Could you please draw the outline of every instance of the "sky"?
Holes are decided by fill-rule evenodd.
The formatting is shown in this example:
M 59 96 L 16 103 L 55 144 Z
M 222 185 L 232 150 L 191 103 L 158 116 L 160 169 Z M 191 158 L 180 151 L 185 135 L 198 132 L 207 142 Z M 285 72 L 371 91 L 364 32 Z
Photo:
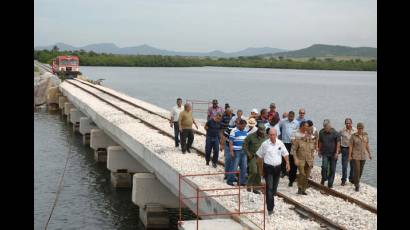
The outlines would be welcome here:
M 120 47 L 135 46 L 146 44 L 157 48 L 177 51 L 206 52 L 216 50 L 228 52 L 234 52 L 250 47 L 270 47 L 291 50 L 305 48 L 314 44 L 344 45 L 355 47 L 365 46 L 372 47 L 377 47 L 377 0 L 371 0 L 67 0 L 34 0 L 34 46 L 52 45 L 58 42 L 66 43 L 77 47 L 97 43 L 113 43 Z

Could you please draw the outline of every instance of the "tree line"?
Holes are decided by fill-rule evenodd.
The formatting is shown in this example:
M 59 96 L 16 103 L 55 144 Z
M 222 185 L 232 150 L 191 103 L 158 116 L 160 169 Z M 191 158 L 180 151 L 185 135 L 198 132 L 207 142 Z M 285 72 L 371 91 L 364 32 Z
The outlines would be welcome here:
M 377 60 L 374 59 L 370 60 L 353 59 L 347 60 L 337 60 L 330 58 L 323 59 L 313 58 L 304 61 L 298 60 L 294 60 L 281 57 L 270 57 L 266 58 L 257 56 L 230 58 L 191 57 L 173 56 L 149 55 L 123 55 L 102 53 L 98 53 L 91 51 L 87 52 L 83 50 L 75 51 L 58 51 L 58 49 L 51 50 L 34 50 L 34 59 L 44 63 L 52 64 L 52 59 L 60 55 L 75 55 L 79 57 L 81 66 L 112 66 L 135 67 L 193 67 L 212 66 L 235 67 L 264 68 L 297 69 L 326 70 L 370 71 L 377 71 Z

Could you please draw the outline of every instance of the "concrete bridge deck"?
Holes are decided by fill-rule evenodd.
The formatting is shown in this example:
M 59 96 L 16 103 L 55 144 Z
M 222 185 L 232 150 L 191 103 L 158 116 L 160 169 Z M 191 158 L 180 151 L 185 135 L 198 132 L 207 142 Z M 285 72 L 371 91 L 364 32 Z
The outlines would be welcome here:
M 223 172 L 223 168 L 219 166 L 215 169 L 205 166 L 204 159 L 196 154 L 190 154 L 182 155 L 180 151 L 173 147 L 173 140 L 145 125 L 138 119 L 128 116 L 123 112 L 68 83 L 64 82 L 60 86 L 61 91 L 79 112 L 85 117 L 92 120 L 113 142 L 123 147 L 147 172 L 152 172 L 165 188 L 172 194 L 174 202 L 163 202 L 170 207 L 174 206 L 177 201 L 178 189 L 178 174 Z M 276 198 L 275 210 L 278 212 L 272 217 L 267 219 L 267 229 L 281 229 L 320 228 L 316 222 L 303 219 L 292 210 L 292 206 L 285 203 L 280 198 Z M 173 132 L 168 123 L 162 119 L 158 120 L 158 116 L 154 116 L 150 113 L 134 107 L 94 90 L 95 94 L 100 96 L 145 120 L 154 124 L 172 135 Z M 200 213 L 235 211 L 238 201 L 234 198 L 222 197 L 224 198 L 207 198 L 200 202 Z M 210 176 L 190 179 L 193 184 L 201 188 L 229 187 L 223 181 L 222 176 Z M 247 210 L 259 208 L 263 206 L 263 198 L 252 193 L 247 193 L 245 189 L 241 195 L 241 200 Z M 161 108 L 125 95 L 104 87 L 104 90 L 109 90 L 114 94 L 121 96 L 165 117 L 169 115 L 168 111 Z M 366 213 L 362 214 L 364 219 L 372 220 L 367 224 L 360 221 L 356 225 L 347 223 L 342 219 L 343 225 L 354 229 L 371 228 L 376 222 L 375 217 Z M 256 228 L 254 221 L 261 227 L 261 215 L 253 214 L 242 215 L 239 220 L 245 226 Z M 330 198 L 328 204 L 335 204 L 334 209 L 344 214 L 348 209 L 357 213 L 363 212 L 357 207 L 340 208 L 336 206 L 344 206 L 344 202 L 335 202 Z M 298 197 L 293 194 L 293 198 L 300 200 L 320 210 L 324 208 L 318 206 L 318 202 Z M 204 149 L 205 138 L 199 135 L 195 135 L 196 141 L 194 145 L 200 149 Z M 187 196 L 193 196 L 195 192 L 183 187 L 183 194 Z M 189 207 L 194 210 L 196 202 L 188 202 Z M 285 192 L 294 193 L 289 188 Z M 200 127 L 200 133 L 204 128 Z M 328 215 L 334 215 L 331 211 Z M 313 194 L 319 197 L 320 194 Z M 219 154 L 221 159 L 223 154 Z M 287 186 L 282 184 L 282 188 Z

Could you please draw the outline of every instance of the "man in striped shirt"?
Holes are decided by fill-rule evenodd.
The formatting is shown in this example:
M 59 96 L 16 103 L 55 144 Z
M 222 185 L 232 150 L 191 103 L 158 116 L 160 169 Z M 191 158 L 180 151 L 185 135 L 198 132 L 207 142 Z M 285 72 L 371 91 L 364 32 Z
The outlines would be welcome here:
M 228 171 L 232 172 L 237 170 L 238 166 L 240 167 L 240 176 L 239 181 L 240 185 L 246 185 L 247 162 L 247 155 L 243 149 L 242 145 L 243 145 L 244 140 L 247 136 L 247 131 L 245 131 L 246 121 L 242 119 L 238 123 L 237 127 L 232 130 L 229 137 L 229 143 L 230 155 L 233 160 L 233 167 Z M 235 175 L 230 173 L 228 176 L 227 184 L 233 186 Z

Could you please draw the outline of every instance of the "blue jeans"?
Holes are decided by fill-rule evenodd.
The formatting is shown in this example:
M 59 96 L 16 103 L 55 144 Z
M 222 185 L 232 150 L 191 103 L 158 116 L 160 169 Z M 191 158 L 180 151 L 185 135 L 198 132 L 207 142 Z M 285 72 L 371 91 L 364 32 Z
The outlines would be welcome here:
M 240 176 L 239 181 L 241 185 L 246 184 L 247 164 L 247 156 L 244 150 L 243 149 L 241 150 L 234 150 L 234 153 L 233 166 L 230 171 L 235 171 L 238 169 L 238 165 L 240 169 Z M 228 183 L 233 183 L 234 178 L 234 174 L 231 174 L 228 178 Z
M 347 178 L 347 170 L 349 162 L 348 160 L 349 148 L 347 147 L 341 147 L 342 159 L 342 178 L 341 180 L 345 182 Z M 353 177 L 353 168 L 351 162 L 350 164 L 350 169 L 349 176 L 349 180 L 352 181 Z
M 328 180 L 328 185 L 329 187 L 333 186 L 333 183 L 335 175 L 337 160 L 338 159 L 334 159 L 334 155 L 332 153 L 331 155 L 323 154 L 322 159 L 322 171 L 321 169 L 322 179 L 324 181 Z
M 206 162 L 209 162 L 210 160 L 211 151 L 213 150 L 213 153 L 212 162 L 216 164 L 218 162 L 219 150 L 219 137 L 211 137 L 207 136 L 206 139 L 205 154 L 206 152 L 205 159 L 206 157 Z
M 224 165 L 225 169 L 225 172 L 230 172 L 233 167 L 233 163 L 229 150 L 229 143 L 228 145 L 225 141 L 224 146 L 224 151 L 225 161 L 224 160 L 225 167 Z M 230 174 L 225 174 L 226 178 L 229 178 Z

